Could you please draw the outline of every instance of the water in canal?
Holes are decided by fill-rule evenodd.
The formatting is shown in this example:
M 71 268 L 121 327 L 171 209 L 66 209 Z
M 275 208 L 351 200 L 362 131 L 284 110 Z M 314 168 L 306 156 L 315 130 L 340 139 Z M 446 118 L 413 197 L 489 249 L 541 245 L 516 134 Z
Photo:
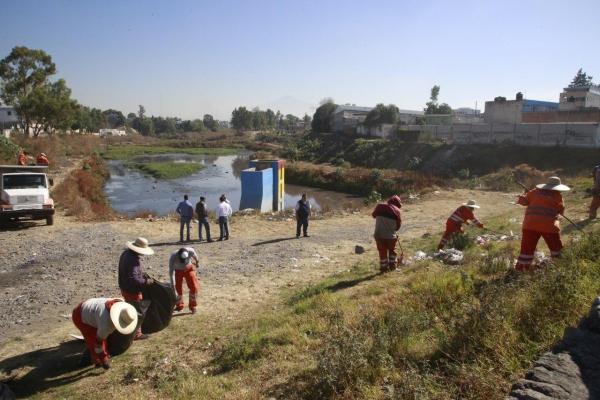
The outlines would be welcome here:
M 132 215 L 140 211 L 152 211 L 155 216 L 174 212 L 178 202 L 182 200 L 184 194 L 188 194 L 193 205 L 202 196 L 206 197 L 210 209 L 216 208 L 219 196 L 224 193 L 229 199 L 234 210 L 238 210 L 241 196 L 240 173 L 248 164 L 248 154 L 224 156 L 173 154 L 136 157 L 135 161 L 142 162 L 154 161 L 195 162 L 201 163 L 206 167 L 197 173 L 173 180 L 158 180 L 131 169 L 125 167 L 121 161 L 107 161 L 111 176 L 104 189 L 115 211 L 125 214 Z M 307 193 L 308 198 L 316 209 L 354 208 L 362 205 L 362 199 L 342 193 L 286 184 L 285 189 L 285 208 L 293 208 L 303 192 Z

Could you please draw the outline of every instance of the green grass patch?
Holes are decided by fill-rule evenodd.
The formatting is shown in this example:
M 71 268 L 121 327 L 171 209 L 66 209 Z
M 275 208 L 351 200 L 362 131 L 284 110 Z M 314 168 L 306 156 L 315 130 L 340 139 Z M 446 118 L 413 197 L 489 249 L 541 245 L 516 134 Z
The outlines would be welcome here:
M 136 169 L 157 179 L 173 179 L 193 174 L 205 168 L 204 164 L 196 163 L 187 163 L 165 162 L 155 162 L 145 163 L 129 162 L 125 164 L 129 168 Z
M 232 155 L 238 153 L 240 149 L 230 148 L 210 148 L 188 147 L 183 148 L 167 146 L 155 146 L 133 145 L 120 145 L 118 146 L 110 146 L 105 150 L 101 152 L 102 158 L 113 160 L 129 160 L 137 156 L 144 155 L 171 154 L 211 155 Z

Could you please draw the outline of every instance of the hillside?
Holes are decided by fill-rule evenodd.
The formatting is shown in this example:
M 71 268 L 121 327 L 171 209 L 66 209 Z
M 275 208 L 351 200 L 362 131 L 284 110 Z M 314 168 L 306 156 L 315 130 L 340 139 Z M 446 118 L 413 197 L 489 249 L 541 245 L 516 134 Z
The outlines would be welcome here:
M 292 221 L 252 216 L 234 218 L 232 241 L 198 245 L 203 267 L 200 273 L 201 290 L 199 315 L 175 317 L 170 327 L 115 358 L 110 371 L 77 368 L 82 345 L 68 338 L 76 330 L 64 315 L 89 292 L 117 296 L 115 263 L 124 241 L 142 233 L 156 245 L 157 255 L 146 260 L 149 273 L 165 279 L 165 263 L 170 252 L 176 250 L 176 221 L 118 221 L 106 223 L 79 223 L 60 215 L 55 226 L 27 229 L 28 245 L 22 246 L 22 231 L 3 232 L 3 243 L 12 256 L 8 264 L 11 286 L 2 288 L 2 313 L 15 319 L 3 328 L 0 368 L 3 378 L 19 395 L 40 398 L 205 398 L 210 399 L 307 398 L 457 398 L 500 399 L 506 395 L 512 382 L 519 378 L 538 355 L 559 340 L 565 327 L 576 324 L 600 289 L 597 236 L 582 236 L 567 226 L 567 254 L 561 263 L 530 275 L 513 274 L 509 267 L 518 250 L 518 241 L 512 240 L 468 247 L 464 265 L 449 267 L 432 260 L 415 261 L 398 272 L 381 276 L 376 271 L 377 258 L 371 235 L 373 224 L 368 208 L 355 213 L 324 216 L 311 222 L 311 239 L 294 240 Z M 419 250 L 432 252 L 447 214 L 466 198 L 476 198 L 483 206 L 478 214 L 492 230 L 518 232 L 523 210 L 510 204 L 516 193 L 458 190 L 433 193 L 405 205 L 402 244 L 407 258 Z M 569 215 L 577 220 L 585 215 L 585 181 L 575 181 L 576 190 L 566 197 Z M 368 250 L 362 255 L 352 254 L 357 243 Z M 19 279 L 24 267 L 31 279 Z M 53 284 L 39 286 L 39 278 Z

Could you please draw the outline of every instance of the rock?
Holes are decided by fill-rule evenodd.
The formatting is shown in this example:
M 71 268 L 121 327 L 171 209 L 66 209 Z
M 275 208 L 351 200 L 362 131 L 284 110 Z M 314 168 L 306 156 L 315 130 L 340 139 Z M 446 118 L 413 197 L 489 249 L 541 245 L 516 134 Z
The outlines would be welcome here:
M 356 245 L 354 249 L 356 255 L 357 254 L 363 254 L 365 252 L 365 248 L 364 247 L 360 245 Z

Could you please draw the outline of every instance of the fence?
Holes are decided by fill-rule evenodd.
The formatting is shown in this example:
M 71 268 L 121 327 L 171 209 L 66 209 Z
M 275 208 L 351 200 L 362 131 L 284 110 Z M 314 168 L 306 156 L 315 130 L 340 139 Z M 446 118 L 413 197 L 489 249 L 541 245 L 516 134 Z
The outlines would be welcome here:
M 419 132 L 423 135 L 427 134 L 435 139 L 458 144 L 470 144 L 483 143 L 487 144 L 500 143 L 511 143 L 529 146 L 556 146 L 575 147 L 596 148 L 600 147 L 600 123 L 576 123 L 564 124 L 560 123 L 538 124 L 520 123 L 522 124 L 464 124 L 442 125 L 408 125 L 400 127 L 400 135 L 405 131 Z

